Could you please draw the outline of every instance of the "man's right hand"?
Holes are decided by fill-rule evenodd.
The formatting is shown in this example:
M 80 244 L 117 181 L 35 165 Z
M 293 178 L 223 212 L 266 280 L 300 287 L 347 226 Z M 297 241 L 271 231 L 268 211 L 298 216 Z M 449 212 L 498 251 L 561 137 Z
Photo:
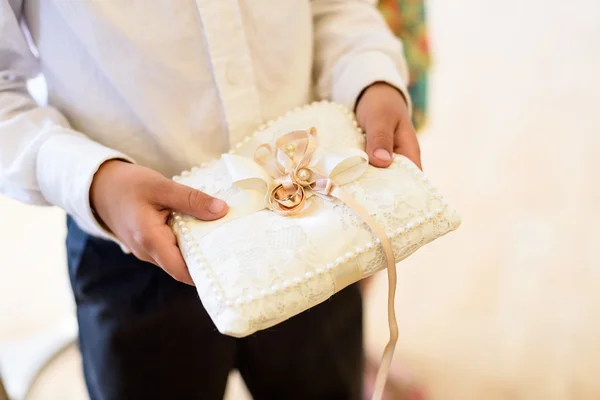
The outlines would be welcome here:
M 206 221 L 218 219 L 226 215 L 228 208 L 226 203 L 201 192 L 175 182 L 148 168 L 118 160 L 110 160 L 101 165 L 94 177 L 90 191 L 91 205 L 105 225 L 140 259 L 157 265 L 178 281 L 193 285 L 193 282 L 177 245 L 176 237 L 167 223 L 171 211 L 178 211 Z

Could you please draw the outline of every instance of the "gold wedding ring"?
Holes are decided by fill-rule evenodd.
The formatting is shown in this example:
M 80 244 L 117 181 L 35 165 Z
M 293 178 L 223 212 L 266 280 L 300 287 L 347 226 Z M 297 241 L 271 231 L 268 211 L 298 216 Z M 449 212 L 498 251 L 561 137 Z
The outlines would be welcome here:
M 304 198 L 304 189 L 298 184 L 294 183 L 293 188 L 287 189 L 281 184 L 277 185 L 271 192 L 270 199 L 272 207 L 279 207 L 285 210 L 291 209 L 301 204 Z

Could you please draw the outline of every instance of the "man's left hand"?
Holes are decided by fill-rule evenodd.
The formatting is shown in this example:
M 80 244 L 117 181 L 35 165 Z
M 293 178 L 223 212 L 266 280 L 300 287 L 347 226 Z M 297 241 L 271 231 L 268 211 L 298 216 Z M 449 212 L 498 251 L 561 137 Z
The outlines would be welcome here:
M 393 153 L 404 155 L 422 169 L 419 143 L 408 110 L 406 101 L 401 93 L 395 88 L 385 83 L 375 83 L 367 88 L 361 95 L 356 108 L 356 113 L 359 124 L 366 133 L 367 144 L 366 149 L 371 164 L 377 167 L 386 168 L 392 163 Z

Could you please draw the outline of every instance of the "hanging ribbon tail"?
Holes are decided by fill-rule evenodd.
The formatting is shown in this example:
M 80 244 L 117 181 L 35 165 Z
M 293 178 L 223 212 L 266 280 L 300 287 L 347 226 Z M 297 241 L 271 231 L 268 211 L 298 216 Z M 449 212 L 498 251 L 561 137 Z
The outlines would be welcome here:
M 397 280 L 396 265 L 392 245 L 385 232 L 373 217 L 357 203 L 351 195 L 339 187 L 334 187 L 331 193 L 332 196 L 341 200 L 357 214 L 369 227 L 373 233 L 378 239 L 385 256 L 387 266 L 388 280 L 388 314 L 389 340 L 385 348 L 375 382 L 372 400 L 382 400 L 396 346 L 398 339 L 398 325 L 396 317 L 395 304 L 395 299 Z

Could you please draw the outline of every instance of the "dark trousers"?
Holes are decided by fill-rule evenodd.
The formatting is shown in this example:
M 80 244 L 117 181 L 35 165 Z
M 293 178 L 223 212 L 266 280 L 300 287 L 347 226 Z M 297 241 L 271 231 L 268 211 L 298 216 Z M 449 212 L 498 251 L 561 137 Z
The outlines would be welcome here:
M 221 335 L 216 329 L 203 307 L 194 288 L 177 282 L 157 267 L 138 260 L 132 255 L 124 254 L 116 244 L 87 235 L 69 218 L 68 223 L 67 250 L 70 277 L 77 306 L 80 346 L 86 383 L 92 400 L 182 399 L 222 399 L 229 372 L 235 368 L 239 370 L 254 399 L 303 400 L 361 399 L 362 386 L 362 304 L 359 290 L 356 285 L 344 290 L 326 302 L 275 327 L 242 339 Z

